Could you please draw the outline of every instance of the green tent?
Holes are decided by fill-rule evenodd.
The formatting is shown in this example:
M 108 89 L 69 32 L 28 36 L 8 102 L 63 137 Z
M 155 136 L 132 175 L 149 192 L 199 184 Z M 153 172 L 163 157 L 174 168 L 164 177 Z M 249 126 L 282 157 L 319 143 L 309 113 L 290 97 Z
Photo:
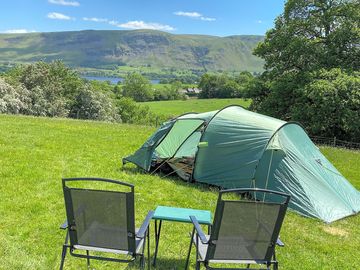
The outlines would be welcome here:
M 285 192 L 291 195 L 290 208 L 306 216 L 318 218 L 326 222 L 331 222 L 356 213 L 360 211 L 360 194 L 322 154 L 309 138 L 301 126 L 296 123 L 286 122 L 249 111 L 239 106 L 228 106 L 221 110 L 204 113 L 188 113 L 166 122 L 146 141 L 142 147 L 133 154 L 123 159 L 124 163 L 131 162 L 148 171 L 164 164 L 168 165 L 183 179 L 200 182 L 227 188 L 238 188 L 253 187 L 269 189 Z

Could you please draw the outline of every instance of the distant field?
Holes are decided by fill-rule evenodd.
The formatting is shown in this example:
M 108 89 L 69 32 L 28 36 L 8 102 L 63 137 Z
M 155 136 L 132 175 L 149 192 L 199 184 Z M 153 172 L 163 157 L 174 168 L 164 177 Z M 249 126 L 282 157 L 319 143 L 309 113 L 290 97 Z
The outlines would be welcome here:
M 229 105 L 235 104 L 240 105 L 246 108 L 250 106 L 251 100 L 237 99 L 189 99 L 191 100 L 159 101 L 138 103 L 142 105 L 147 105 L 150 109 L 153 112 L 160 115 L 173 116 L 188 112 L 204 112 L 208 111 L 217 110 Z
M 65 213 L 61 182 L 61 177 L 94 176 L 118 179 L 135 184 L 136 226 L 140 225 L 148 210 L 155 209 L 157 205 L 164 205 L 215 210 L 217 197 L 217 192 L 206 186 L 186 183 L 176 178 L 165 177 L 155 174 L 144 174 L 130 165 L 125 168 L 121 168 L 121 158 L 135 151 L 155 130 L 151 127 L 76 120 L 0 115 L 0 197 L 0 269 L 58 269 L 65 232 L 57 228 L 65 220 Z M 360 214 L 327 225 L 315 219 L 305 218 L 289 210 L 286 216 L 280 237 L 285 243 L 285 248 L 276 248 L 281 270 L 310 269 L 359 269 L 360 261 L 359 251 L 360 235 Z M 189 240 L 190 224 L 164 222 L 159 249 L 157 270 L 183 269 L 188 248 Z M 360 152 L 327 147 L 320 149 L 325 155 L 356 188 L 360 190 Z M 100 270 L 111 269 L 139 269 L 137 264 L 128 267 L 124 264 L 99 261 L 91 261 L 91 268 Z M 86 269 L 86 261 L 68 256 L 65 265 L 65 269 Z M 151 223 L 151 255 L 154 251 L 154 227 Z M 193 248 L 190 269 L 195 268 L 195 256 Z

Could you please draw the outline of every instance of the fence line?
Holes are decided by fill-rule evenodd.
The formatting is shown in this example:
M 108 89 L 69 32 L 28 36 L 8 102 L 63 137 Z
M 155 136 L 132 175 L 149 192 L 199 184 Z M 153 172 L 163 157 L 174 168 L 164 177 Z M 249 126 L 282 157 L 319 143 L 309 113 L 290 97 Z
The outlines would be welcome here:
M 356 142 L 350 142 L 342 140 L 340 140 L 335 137 L 331 138 L 327 137 L 315 136 L 310 136 L 311 140 L 316 144 L 318 145 L 322 145 L 334 147 L 339 147 L 351 149 L 360 149 L 360 143 Z

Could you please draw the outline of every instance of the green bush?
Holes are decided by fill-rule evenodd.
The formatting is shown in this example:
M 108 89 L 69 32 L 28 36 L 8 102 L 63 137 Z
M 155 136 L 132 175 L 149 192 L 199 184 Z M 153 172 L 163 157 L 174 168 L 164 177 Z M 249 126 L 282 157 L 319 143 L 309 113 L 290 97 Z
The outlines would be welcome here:
M 21 85 L 15 86 L 14 87 L 7 83 L 4 79 L 0 78 L 0 113 L 2 113 L 17 114 L 26 112 L 28 108 L 29 93 L 26 88 L 22 87 Z
M 204 74 L 201 78 L 198 86 L 202 91 L 199 96 L 201 98 L 235 98 L 244 97 L 247 90 L 253 82 L 254 78 L 252 74 L 248 72 L 241 72 L 238 76 L 232 77 L 226 74 L 222 74 L 218 75 L 214 74 Z
M 154 99 L 155 101 L 168 100 L 177 100 L 184 99 L 184 95 L 179 92 L 183 87 L 182 83 L 178 81 L 175 81 L 170 84 L 171 85 L 166 85 L 166 86 L 160 89 L 154 89 Z
M 150 111 L 148 106 L 143 106 L 136 103 L 133 99 L 127 97 L 123 97 L 119 99 L 118 98 L 117 103 L 118 113 L 125 124 L 126 123 L 136 124 L 151 125 L 156 126 L 167 120 L 167 116 L 160 116 L 155 114 Z
M 153 92 L 150 85 L 150 81 L 138 73 L 129 73 L 125 78 L 125 80 L 123 86 L 123 93 L 122 91 L 123 96 L 132 98 L 133 99 L 138 102 L 150 101 L 153 100 Z
M 334 136 L 338 138 L 344 138 L 355 141 L 360 141 L 360 72 L 356 72 L 352 74 L 348 74 L 339 69 L 334 69 L 328 70 L 322 69 L 311 74 L 311 82 L 306 85 L 302 101 L 296 104 L 292 109 L 292 113 L 294 120 L 298 120 L 305 125 L 311 134 L 316 134 L 324 136 Z
M 117 113 L 117 109 L 113 101 L 108 94 L 92 89 L 90 84 L 87 84 L 79 90 L 78 94 L 75 98 L 75 101 L 71 109 L 69 116 L 73 118 L 82 119 L 86 119 L 106 121 L 115 121 L 120 122 L 121 120 L 120 116 Z
M 72 70 L 59 61 L 47 63 L 41 61 L 32 64 L 24 65 L 20 65 L 14 68 L 4 75 L 5 80 L 15 88 L 26 89 L 28 99 L 26 102 L 27 108 L 18 112 L 21 113 L 39 116 L 62 117 L 67 117 L 78 90 L 83 84 L 83 80 Z
M 360 89 L 359 82 L 360 54 L 360 33 L 359 28 L 360 2 L 355 0 L 341 1 L 324 1 L 286 0 L 284 11 L 275 21 L 275 26 L 267 32 L 264 41 L 259 43 L 253 53 L 265 60 L 265 72 L 251 84 L 245 95 L 253 100 L 250 108 L 262 113 L 286 120 L 296 120 L 301 122 L 312 135 L 335 136 L 339 139 L 359 141 L 359 113 L 360 109 L 359 98 Z

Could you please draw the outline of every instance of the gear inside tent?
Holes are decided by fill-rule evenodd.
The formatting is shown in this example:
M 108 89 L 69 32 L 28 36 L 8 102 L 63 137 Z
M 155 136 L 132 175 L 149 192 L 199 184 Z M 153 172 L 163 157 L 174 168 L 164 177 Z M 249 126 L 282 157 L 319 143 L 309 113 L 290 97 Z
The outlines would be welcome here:
M 221 110 L 198 114 L 192 113 L 182 115 L 163 124 L 134 154 L 124 158 L 123 163 L 130 162 L 149 172 L 166 168 L 169 174 L 178 174 L 183 180 L 205 183 L 225 188 L 244 188 L 255 187 L 275 190 L 291 194 L 290 208 L 303 215 L 320 219 L 326 222 L 331 222 L 360 212 L 360 194 L 324 156 L 313 143 L 300 125 L 296 123 L 286 122 L 270 117 L 249 111 L 239 106 L 227 106 Z

